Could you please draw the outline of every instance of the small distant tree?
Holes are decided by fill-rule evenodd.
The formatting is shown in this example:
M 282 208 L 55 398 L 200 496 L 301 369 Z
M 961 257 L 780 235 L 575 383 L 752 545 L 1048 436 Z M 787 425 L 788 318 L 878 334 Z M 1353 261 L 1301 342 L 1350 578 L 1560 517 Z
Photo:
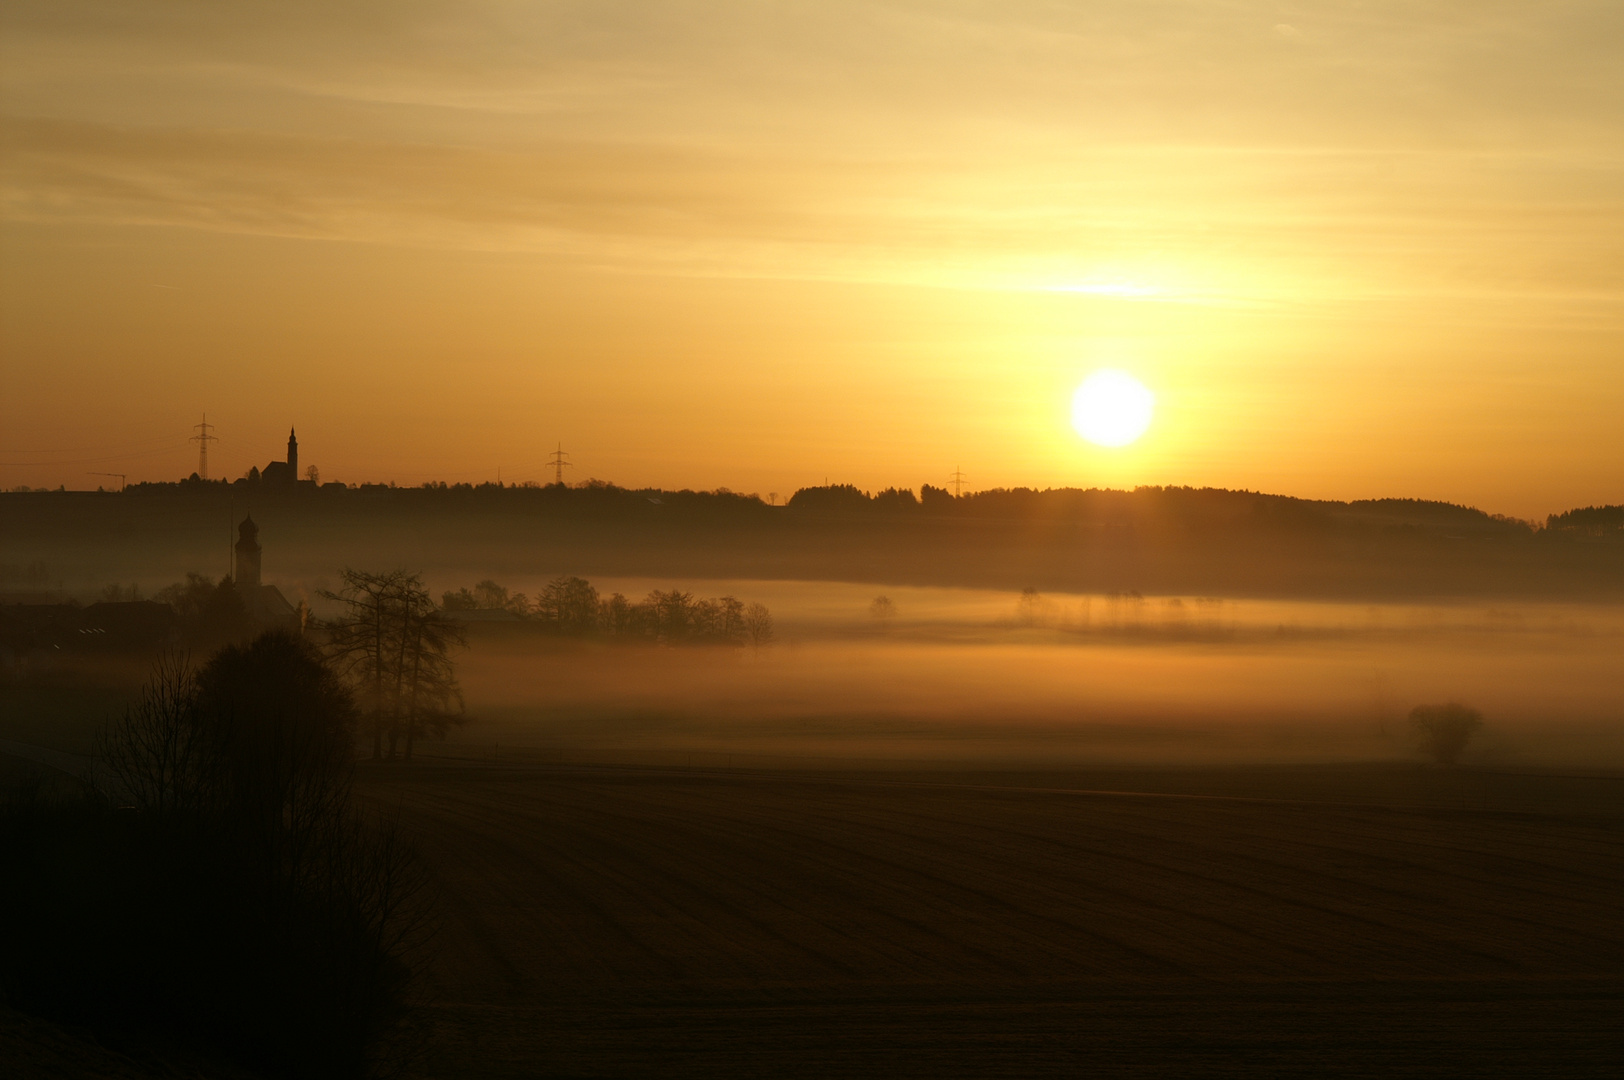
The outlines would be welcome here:
M 894 618 L 897 613 L 896 604 L 888 597 L 883 595 L 875 598 L 868 607 L 871 617 L 881 620 L 888 620 Z
M 472 589 L 477 608 L 487 610 L 502 610 L 506 608 L 509 600 L 509 594 L 506 588 L 489 579 L 485 579 L 477 583 Z
M 305 471 L 305 478 L 310 482 L 314 484 L 319 484 L 320 480 L 320 474 L 318 468 L 313 465 L 308 465 Z
M 757 651 L 774 640 L 774 629 L 773 620 L 768 608 L 760 602 L 752 602 L 743 610 L 743 623 L 747 639 L 753 650 Z
M 617 639 L 624 639 L 633 636 L 634 607 L 623 594 L 616 592 L 607 599 L 600 600 L 598 614 L 598 626 L 605 633 Z
M 1409 721 L 1423 750 L 1440 764 L 1451 765 L 1456 763 L 1472 737 L 1483 725 L 1481 713 L 1476 709 L 1457 703 L 1451 702 L 1446 704 L 1416 706 L 1409 715 Z
M 652 590 L 644 602 L 652 613 L 659 640 L 664 643 L 676 644 L 687 640 L 690 633 L 693 610 L 692 594 L 673 589 L 668 591 Z
M 187 572 L 185 581 L 171 584 L 157 591 L 153 596 L 156 601 L 168 604 L 180 617 L 194 619 L 200 617 L 207 606 L 216 586 L 215 582 L 203 575 L 193 572 Z
M 696 642 L 711 644 L 742 645 L 746 639 L 744 619 L 744 604 L 730 595 L 713 600 L 699 600 L 692 605 L 689 617 L 691 636 Z
M 472 592 L 465 587 L 455 591 L 446 591 L 442 594 L 441 603 L 442 609 L 448 611 L 477 610 L 478 606 L 478 601 Z
M 556 626 L 561 632 L 575 636 L 587 635 L 597 626 L 600 612 L 600 601 L 598 592 L 587 580 L 573 576 L 561 576 L 548 584 L 537 597 L 536 612 L 539 618 Z

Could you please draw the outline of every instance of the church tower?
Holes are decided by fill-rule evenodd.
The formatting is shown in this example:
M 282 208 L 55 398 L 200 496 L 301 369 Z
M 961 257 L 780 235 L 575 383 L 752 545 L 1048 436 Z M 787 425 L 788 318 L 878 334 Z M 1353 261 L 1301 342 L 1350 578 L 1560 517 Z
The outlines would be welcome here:
M 290 474 L 289 482 L 297 482 L 300 477 L 298 466 L 298 447 L 294 431 L 290 426 L 290 434 L 287 446 L 287 462 Z
M 236 561 L 236 579 L 234 584 L 240 589 L 248 586 L 257 587 L 261 584 L 261 545 L 257 542 L 258 528 L 249 514 L 239 526 L 239 539 L 235 545 Z

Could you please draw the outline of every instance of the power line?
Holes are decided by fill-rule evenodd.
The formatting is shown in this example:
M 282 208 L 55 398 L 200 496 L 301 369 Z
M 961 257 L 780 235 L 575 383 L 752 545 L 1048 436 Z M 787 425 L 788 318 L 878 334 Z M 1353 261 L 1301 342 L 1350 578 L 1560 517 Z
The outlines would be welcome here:
M 962 493 L 962 488 L 965 478 L 962 470 L 956 467 L 954 473 L 951 478 L 954 490 L 954 497 L 959 498 Z
M 22 468 L 64 467 L 69 466 L 148 457 L 156 455 L 173 453 L 182 447 L 178 443 L 151 450 L 126 452 L 114 452 L 92 457 L 76 459 L 26 462 L 12 461 L 0 461 L 0 466 Z

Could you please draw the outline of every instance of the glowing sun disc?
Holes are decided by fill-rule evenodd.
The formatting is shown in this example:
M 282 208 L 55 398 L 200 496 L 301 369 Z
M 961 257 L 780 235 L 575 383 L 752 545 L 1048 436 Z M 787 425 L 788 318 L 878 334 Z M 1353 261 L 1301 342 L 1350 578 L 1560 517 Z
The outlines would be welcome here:
M 1090 442 L 1103 447 L 1122 447 L 1138 439 L 1149 428 L 1154 408 L 1154 396 L 1148 388 L 1125 372 L 1112 369 L 1101 369 L 1088 376 L 1075 392 L 1072 404 L 1072 423 L 1077 433 Z

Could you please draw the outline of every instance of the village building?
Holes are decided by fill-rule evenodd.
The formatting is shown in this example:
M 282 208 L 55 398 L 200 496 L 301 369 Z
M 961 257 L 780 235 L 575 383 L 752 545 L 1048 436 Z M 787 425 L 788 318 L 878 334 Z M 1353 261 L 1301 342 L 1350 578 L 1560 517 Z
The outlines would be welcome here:
M 300 632 L 302 620 L 300 610 L 290 603 L 276 586 L 263 583 L 261 575 L 262 548 L 258 540 L 259 528 L 249 514 L 238 527 L 239 537 L 234 549 L 236 568 L 234 586 L 243 603 L 245 612 L 252 621 L 264 628 L 284 629 Z

